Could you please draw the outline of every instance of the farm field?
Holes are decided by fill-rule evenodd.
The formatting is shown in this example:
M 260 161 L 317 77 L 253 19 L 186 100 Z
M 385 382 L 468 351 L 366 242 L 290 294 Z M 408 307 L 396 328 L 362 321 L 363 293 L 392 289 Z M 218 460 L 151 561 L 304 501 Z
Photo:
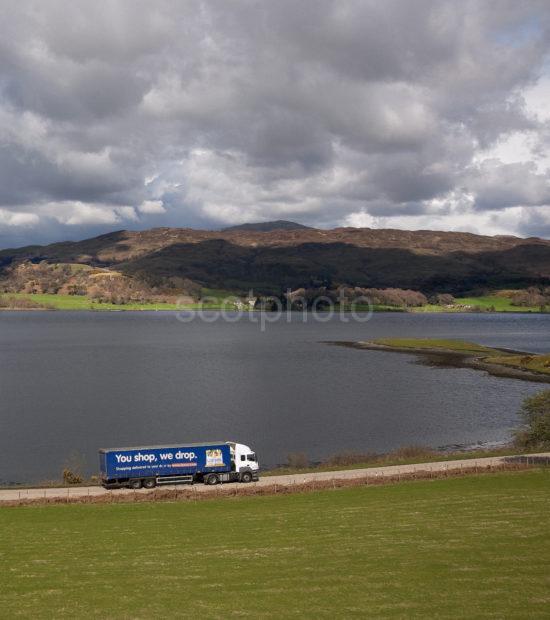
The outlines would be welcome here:
M 235 300 L 242 298 L 242 293 L 219 289 L 203 288 L 202 293 L 202 300 L 193 303 L 131 302 L 123 304 L 100 302 L 84 295 L 50 294 L 10 293 L 0 294 L 0 298 L 19 299 L 39 305 L 45 309 L 68 310 L 165 310 L 223 309 L 232 310 Z M 511 299 L 494 295 L 482 297 L 457 298 L 454 306 L 448 307 L 432 304 L 408 308 L 378 304 L 371 305 L 363 304 L 356 304 L 352 309 L 356 312 L 408 312 L 421 313 L 425 312 L 452 313 L 468 311 L 499 312 L 530 313 L 541 313 L 541 307 L 523 307 L 513 305 Z M 347 311 L 352 308 L 345 306 L 342 310 Z
M 133 618 L 196 616 L 211 618 L 230 616 L 271 618 L 292 617 L 338 617 L 545 618 L 550 602 L 550 471 L 540 470 L 295 494 L 189 502 L 25 507 L 0 509 L 0 569 L 5 577 L 0 592 L 0 608 L 6 617 L 60 618 L 89 617 Z
M 96 310 L 100 311 L 109 310 L 175 310 L 188 308 L 192 309 L 200 306 L 197 304 L 192 304 L 180 305 L 173 303 L 136 303 L 118 304 L 99 302 L 91 299 L 90 297 L 78 295 L 42 294 L 8 293 L 4 297 L 26 300 L 43 305 L 45 309 L 68 310 Z
M 433 304 L 428 304 L 416 308 L 412 308 L 408 311 L 417 312 L 463 312 L 465 308 L 476 309 L 481 311 L 527 313 L 541 313 L 541 308 L 537 306 L 521 306 L 513 305 L 511 298 L 498 295 L 487 295 L 485 296 L 456 298 L 454 306 L 449 308 Z

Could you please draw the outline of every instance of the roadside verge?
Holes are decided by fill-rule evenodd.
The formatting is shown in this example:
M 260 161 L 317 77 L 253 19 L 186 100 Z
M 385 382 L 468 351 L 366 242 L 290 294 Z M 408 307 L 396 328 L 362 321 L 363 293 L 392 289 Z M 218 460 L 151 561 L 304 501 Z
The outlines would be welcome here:
M 514 455 L 482 458 L 474 461 L 469 459 L 347 470 L 265 477 L 256 483 L 219 485 L 214 487 L 200 484 L 189 486 L 168 486 L 151 490 L 139 490 L 121 489 L 109 491 L 97 486 L 91 487 L 0 490 L 0 506 L 12 506 L 72 503 L 115 503 L 151 501 L 193 501 L 212 498 L 295 493 L 346 487 L 391 484 L 404 481 L 434 479 L 508 471 L 517 471 L 550 464 L 550 453 L 526 455 Z

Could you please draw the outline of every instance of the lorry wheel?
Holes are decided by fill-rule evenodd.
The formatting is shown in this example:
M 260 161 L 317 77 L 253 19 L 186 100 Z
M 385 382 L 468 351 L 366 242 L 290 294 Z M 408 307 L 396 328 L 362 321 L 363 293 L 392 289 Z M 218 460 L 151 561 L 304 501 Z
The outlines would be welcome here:
M 249 483 L 252 482 L 253 478 L 252 473 L 247 471 L 241 474 L 241 482 L 245 483 Z
M 219 483 L 220 481 L 220 479 L 218 475 L 216 474 L 210 474 L 206 480 L 206 484 L 211 485 L 215 485 Z
M 156 480 L 153 478 L 148 478 L 143 481 L 143 484 L 144 488 L 148 489 L 152 489 L 156 487 Z
M 139 479 L 135 479 L 137 480 L 132 480 L 129 485 L 130 488 L 136 490 L 141 488 L 142 486 L 142 481 Z

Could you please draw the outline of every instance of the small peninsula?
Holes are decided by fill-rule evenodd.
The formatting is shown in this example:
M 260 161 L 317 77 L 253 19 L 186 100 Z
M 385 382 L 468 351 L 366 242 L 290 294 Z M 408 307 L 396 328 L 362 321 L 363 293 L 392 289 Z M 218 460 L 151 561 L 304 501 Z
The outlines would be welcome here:
M 494 348 L 474 343 L 456 339 L 383 338 L 370 341 L 332 341 L 327 344 L 359 349 L 411 354 L 417 355 L 420 363 L 436 367 L 470 368 L 484 371 L 494 376 L 546 383 L 550 383 L 550 354 L 535 354 L 502 348 Z

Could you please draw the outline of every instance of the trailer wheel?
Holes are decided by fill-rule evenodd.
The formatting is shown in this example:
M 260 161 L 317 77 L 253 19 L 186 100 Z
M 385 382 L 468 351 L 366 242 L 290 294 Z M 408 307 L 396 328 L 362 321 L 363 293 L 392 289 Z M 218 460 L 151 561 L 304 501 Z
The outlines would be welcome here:
M 241 474 L 241 482 L 245 483 L 249 483 L 252 482 L 253 478 L 252 473 L 248 471 L 246 471 Z
M 206 484 L 209 485 L 215 485 L 219 483 L 220 481 L 220 477 L 216 474 L 214 473 L 209 475 L 206 479 Z
M 144 480 L 143 483 L 144 488 L 148 489 L 152 489 L 156 487 L 156 480 L 153 478 L 148 478 Z
M 130 488 L 136 490 L 141 488 L 142 486 L 142 480 L 140 479 L 134 479 L 136 480 L 132 480 L 129 485 Z

